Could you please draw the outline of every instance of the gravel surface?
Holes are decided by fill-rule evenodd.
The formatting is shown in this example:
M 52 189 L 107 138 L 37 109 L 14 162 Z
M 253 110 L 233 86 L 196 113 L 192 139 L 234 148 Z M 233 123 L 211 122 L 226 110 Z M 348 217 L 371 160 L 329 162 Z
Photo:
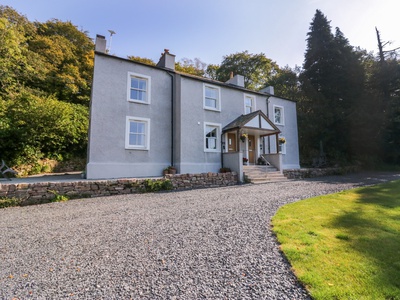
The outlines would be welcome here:
M 0 209 L 0 299 L 232 299 L 308 299 L 307 293 L 297 281 L 288 263 L 279 251 L 279 247 L 270 229 L 270 219 L 281 205 L 309 197 L 400 178 L 400 174 L 387 173 L 383 174 L 364 174 L 255 185 L 245 185 L 225 188 L 163 193 L 105 197 L 25 207 Z

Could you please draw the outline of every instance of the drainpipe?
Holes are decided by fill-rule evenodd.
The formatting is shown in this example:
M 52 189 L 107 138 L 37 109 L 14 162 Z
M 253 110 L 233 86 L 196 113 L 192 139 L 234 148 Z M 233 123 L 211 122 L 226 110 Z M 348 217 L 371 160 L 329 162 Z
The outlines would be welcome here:
M 272 96 L 267 96 L 266 101 L 267 112 L 267 116 L 270 120 L 269 111 L 269 98 Z M 268 152 L 270 155 L 270 136 L 268 136 Z M 263 150 L 265 153 L 265 146 L 264 144 Z M 263 140 L 265 144 L 265 139 L 263 139 Z
M 168 71 L 167 70 L 167 74 L 171 77 L 171 164 L 169 165 L 174 166 L 174 106 L 175 78 L 175 74 Z
M 224 148 L 225 142 L 223 140 L 223 133 L 221 133 L 221 168 L 225 167 L 224 166 L 223 160 Z

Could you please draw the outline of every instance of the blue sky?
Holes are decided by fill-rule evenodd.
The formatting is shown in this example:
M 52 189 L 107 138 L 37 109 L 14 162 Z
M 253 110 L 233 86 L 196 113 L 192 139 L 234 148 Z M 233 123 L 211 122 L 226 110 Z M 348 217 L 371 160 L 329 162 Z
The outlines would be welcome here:
M 331 22 L 332 28 L 339 27 L 353 46 L 358 46 L 369 51 L 376 51 L 376 40 L 375 25 L 380 31 L 384 41 L 393 41 L 392 48 L 400 46 L 400 20 L 399 16 L 400 0 L 227 0 L 200 0 L 196 1 L 184 0 L 117 0 L 111 1 L 91 0 L 2 0 L 0 4 L 11 6 L 30 20 L 43 22 L 53 18 L 71 22 L 81 29 L 87 31 L 93 39 L 97 34 L 105 35 L 109 41 L 109 28 L 117 33 L 112 37 L 111 53 L 123 57 L 130 55 L 145 57 L 158 61 L 163 49 L 167 48 L 179 59 L 186 58 L 192 59 L 197 58 L 208 64 L 219 64 L 225 55 L 247 50 L 251 53 L 263 53 L 282 67 L 286 65 L 292 67 L 303 64 L 307 33 L 316 9 L 320 9 Z

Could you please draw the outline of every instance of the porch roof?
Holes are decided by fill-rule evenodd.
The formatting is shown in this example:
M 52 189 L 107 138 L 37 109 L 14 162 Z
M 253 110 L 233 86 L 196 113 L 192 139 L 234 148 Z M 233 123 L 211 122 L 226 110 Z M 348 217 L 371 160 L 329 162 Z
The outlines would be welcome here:
M 265 136 L 280 133 L 280 130 L 276 126 L 260 109 L 256 111 L 245 115 L 240 116 L 230 123 L 225 126 L 222 130 L 222 134 L 230 131 L 239 130 L 244 130 L 248 133 L 256 133 L 261 136 Z

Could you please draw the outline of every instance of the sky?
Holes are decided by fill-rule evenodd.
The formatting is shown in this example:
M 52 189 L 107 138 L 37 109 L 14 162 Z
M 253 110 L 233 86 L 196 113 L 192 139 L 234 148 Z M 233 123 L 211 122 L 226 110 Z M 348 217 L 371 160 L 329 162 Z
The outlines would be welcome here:
M 32 21 L 44 22 L 53 18 L 65 21 L 70 21 L 81 30 L 86 31 L 93 40 L 97 34 L 106 36 L 111 54 L 122 57 L 130 55 L 149 58 L 157 62 L 164 49 L 169 49 L 171 53 L 176 55 L 176 60 L 197 58 L 208 64 L 220 64 L 224 56 L 247 50 L 254 54 L 263 53 L 282 67 L 287 66 L 293 67 L 303 65 L 307 34 L 316 10 L 320 9 L 330 22 L 333 31 L 338 26 L 352 46 L 358 46 L 369 51 L 377 52 L 376 26 L 380 32 L 382 41 L 391 41 L 390 49 L 400 47 L 400 16 L 399 18 L 400 0 L 222 0 L 116 0 L 110 1 L 94 0 L 1 0 L 0 5 L 9 5 Z M 109 30 L 115 31 L 111 43 Z

